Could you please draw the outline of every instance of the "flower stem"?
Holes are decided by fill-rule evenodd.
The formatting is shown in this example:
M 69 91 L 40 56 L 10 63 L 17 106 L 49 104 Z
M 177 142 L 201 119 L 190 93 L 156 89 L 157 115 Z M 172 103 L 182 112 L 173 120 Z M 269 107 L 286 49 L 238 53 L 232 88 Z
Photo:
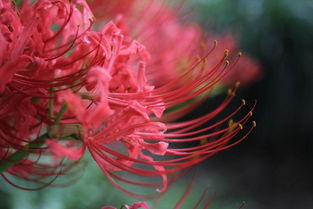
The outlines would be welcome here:
M 4 172 L 5 171 L 12 166 L 16 164 L 22 160 L 30 154 L 30 151 L 27 151 L 34 148 L 38 148 L 42 146 L 44 142 L 45 139 L 49 138 L 48 134 L 47 133 L 39 137 L 27 145 L 25 145 L 23 150 L 19 150 L 12 154 L 6 159 L 1 161 L 0 164 L 0 173 Z
M 60 111 L 57 116 L 53 124 L 54 125 L 58 125 L 63 117 L 65 112 L 66 112 L 67 109 L 67 105 L 65 104 L 63 104 Z
M 54 115 L 54 91 L 52 87 L 50 90 L 50 96 L 51 98 L 49 100 L 49 115 L 52 119 Z
M 19 150 L 18 150 L 5 159 L 0 161 L 0 174 L 4 172 L 9 168 L 18 163 L 28 156 L 31 153 L 32 149 L 41 147 L 44 143 L 44 140 L 50 138 L 49 134 L 47 133 L 45 133 L 33 141 L 23 147 L 23 149 Z M 67 109 L 67 105 L 65 104 L 63 104 L 60 111 L 56 117 L 55 122 L 54 120 L 54 125 L 58 125 L 59 124 Z

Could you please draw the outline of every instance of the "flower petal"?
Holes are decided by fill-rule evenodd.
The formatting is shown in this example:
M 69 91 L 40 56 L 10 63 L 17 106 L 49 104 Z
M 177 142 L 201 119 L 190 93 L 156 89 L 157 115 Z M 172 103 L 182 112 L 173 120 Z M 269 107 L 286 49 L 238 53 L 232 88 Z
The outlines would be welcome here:
M 67 158 L 71 160 L 76 161 L 80 160 L 83 155 L 85 150 L 85 146 L 80 146 L 82 147 L 78 149 L 71 147 L 65 146 L 61 144 L 56 140 L 52 139 L 49 139 L 45 141 L 46 144 L 50 150 L 52 154 L 53 155 L 58 157 Z

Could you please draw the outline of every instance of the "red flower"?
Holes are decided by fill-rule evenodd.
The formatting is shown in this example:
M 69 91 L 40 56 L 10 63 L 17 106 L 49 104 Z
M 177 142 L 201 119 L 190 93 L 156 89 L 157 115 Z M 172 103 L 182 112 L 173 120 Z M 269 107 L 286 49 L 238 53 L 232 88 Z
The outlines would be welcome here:
M 183 73 L 185 66 L 191 63 L 196 56 L 203 57 L 215 40 L 219 40 L 218 44 L 208 58 L 209 59 L 204 69 L 209 70 L 215 66 L 219 61 L 222 54 L 226 48 L 231 52 L 237 50 L 237 43 L 231 35 L 217 36 L 217 37 L 212 34 L 205 33 L 197 24 L 186 22 L 182 23 L 178 11 L 182 8 L 182 3 L 171 7 L 164 2 L 159 0 L 121 0 L 113 2 L 106 0 L 90 0 L 91 8 L 94 12 L 97 19 L 106 20 L 111 20 L 113 16 L 117 25 L 122 29 L 123 33 L 138 40 L 143 43 L 149 52 L 153 55 L 147 63 L 148 69 L 147 76 L 151 83 L 152 80 L 155 85 L 161 85 L 173 79 Z M 233 66 L 234 69 L 221 81 L 224 85 L 231 86 L 238 81 L 245 85 L 259 79 L 261 73 L 258 65 L 251 57 L 244 55 L 237 64 Z M 232 57 L 227 59 L 234 59 Z
M 10 175 L 40 184 L 39 189 L 49 184 L 55 179 L 45 182 L 43 178 L 67 174 L 82 156 L 87 148 L 109 181 L 119 189 L 136 197 L 147 197 L 151 195 L 141 195 L 130 192 L 120 182 L 141 186 L 154 187 L 162 193 L 174 179 L 168 175 L 201 162 L 216 153 L 235 145 L 247 137 L 255 126 L 255 122 L 249 123 L 255 104 L 250 107 L 245 115 L 233 123 L 228 123 L 245 106 L 245 101 L 235 110 L 223 119 L 203 127 L 222 112 L 232 100 L 238 86 L 230 90 L 224 101 L 214 110 L 198 118 L 186 122 L 166 123 L 164 119 L 179 117 L 189 111 L 200 103 L 217 83 L 227 76 L 228 72 L 235 68 L 238 58 L 234 58 L 233 64 L 228 61 L 229 55 L 228 51 L 220 53 L 220 57 L 209 60 L 216 50 L 216 43 L 206 52 L 193 45 L 192 39 L 199 41 L 202 34 L 196 26 L 181 26 L 174 11 L 164 8 L 159 16 L 169 18 L 171 27 L 164 26 L 158 21 L 153 25 L 138 26 L 139 39 L 147 38 L 146 32 L 155 32 L 158 27 L 162 27 L 162 33 L 159 39 L 154 37 L 145 45 L 133 39 L 121 25 L 109 22 L 97 31 L 92 30 L 93 15 L 84 0 L 68 1 L 38 0 L 32 5 L 26 0 L 20 9 L 14 8 L 5 0 L 0 0 L 2 8 L 0 15 L 1 29 L 0 40 L 6 48 L 6 53 L 0 49 L 0 56 L 5 57 L 5 61 L 0 64 L 0 74 L 6 75 L 0 80 L 0 113 L 1 175 L 8 181 L 14 184 L 6 175 Z M 162 181 L 145 183 L 120 176 L 124 172 L 153 180 L 158 176 Z M 148 5 L 154 11 L 159 9 L 157 0 Z M 188 106 L 177 108 L 182 103 L 189 103 L 196 100 Z M 176 108 L 173 112 L 162 114 L 166 109 Z M 181 63 L 177 72 L 167 78 L 171 70 L 176 70 Z M 163 36 L 168 43 L 162 47 L 161 41 Z M 191 57 L 192 52 L 198 53 L 200 58 Z M 182 46 L 178 47 L 172 44 L 181 42 Z M 174 65 L 167 58 L 175 59 Z M 179 35 L 187 36 L 180 41 Z M 11 18 L 14 25 L 6 20 Z M 68 162 L 63 159 L 73 160 Z

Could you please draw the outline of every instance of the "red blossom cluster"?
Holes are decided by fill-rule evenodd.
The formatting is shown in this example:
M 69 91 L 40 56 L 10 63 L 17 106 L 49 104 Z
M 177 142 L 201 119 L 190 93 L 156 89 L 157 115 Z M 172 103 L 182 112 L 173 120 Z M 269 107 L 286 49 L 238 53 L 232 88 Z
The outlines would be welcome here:
M 113 2 L 109 0 L 89 0 L 90 6 L 97 19 L 106 22 L 115 17 L 115 22 L 122 31 L 129 36 L 141 42 L 152 55 L 147 64 L 149 68 L 147 76 L 154 85 L 160 85 L 174 78 L 184 70 L 188 64 L 194 60 L 195 56 L 204 56 L 208 51 L 215 40 L 218 39 L 218 46 L 215 47 L 214 51 L 208 58 L 207 69 L 212 69 L 223 53 L 227 49 L 231 52 L 237 50 L 237 44 L 234 38 L 228 34 L 217 37 L 204 31 L 198 24 L 187 22 L 182 23 L 181 16 L 177 13 L 183 9 L 183 2 L 177 3 L 169 7 L 168 2 L 157 0 L 121 0 Z M 221 80 L 222 84 L 230 86 L 233 85 L 234 81 L 239 81 L 244 85 L 255 81 L 261 76 L 261 72 L 257 63 L 251 57 L 243 56 L 230 73 Z M 230 54 L 228 59 L 233 59 L 238 54 L 232 55 Z
M 175 178 L 169 175 L 201 162 L 220 151 L 235 145 L 247 137 L 255 125 L 255 122 L 249 122 L 255 105 L 254 103 L 237 122 L 229 123 L 245 105 L 245 101 L 230 114 L 216 122 L 209 123 L 227 107 L 234 97 L 237 86 L 229 91 L 225 99 L 217 108 L 202 116 L 188 121 L 171 123 L 164 122 L 180 117 L 196 107 L 207 97 L 214 86 L 225 78 L 227 83 L 233 82 L 231 75 L 237 74 L 236 79 L 245 78 L 244 82 L 255 79 L 259 68 L 249 58 L 234 56 L 226 48 L 235 49 L 235 42 L 230 38 L 218 45 L 211 37 L 207 37 L 197 25 L 180 23 L 176 8 L 172 8 L 157 0 L 146 1 L 126 0 L 115 1 L 103 0 L 95 0 L 88 3 L 84 0 L 49 0 L 23 1 L 20 7 L 15 6 L 10 0 L 0 0 L 0 168 L 1 176 L 14 186 L 30 190 L 42 188 L 51 184 L 59 175 L 73 175 L 80 159 L 87 149 L 109 181 L 120 190 L 136 197 L 147 197 L 130 191 L 124 187 L 123 183 L 154 188 L 163 193 Z M 37 188 L 24 188 L 16 184 L 12 178 L 21 179 L 39 184 Z M 137 181 L 119 174 L 127 173 L 148 178 L 149 182 Z M 247 78 L 248 69 L 254 72 Z M 155 177 L 159 177 L 161 181 L 155 181 Z

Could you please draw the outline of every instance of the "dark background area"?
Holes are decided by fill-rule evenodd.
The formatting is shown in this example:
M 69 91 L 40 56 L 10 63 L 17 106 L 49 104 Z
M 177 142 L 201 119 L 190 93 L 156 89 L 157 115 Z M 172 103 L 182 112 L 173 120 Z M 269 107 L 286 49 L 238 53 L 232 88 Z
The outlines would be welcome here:
M 226 184 L 221 192 L 223 196 L 237 197 L 246 202 L 246 208 L 282 208 L 286 209 L 297 208 L 309 209 L 313 207 L 313 127 L 312 123 L 313 117 L 313 1 L 301 0 L 297 1 L 287 0 L 225 0 L 205 1 L 195 0 L 195 9 L 198 13 L 198 18 L 208 30 L 223 34 L 231 32 L 239 41 L 241 49 L 259 61 L 263 72 L 262 79 L 249 86 L 242 87 L 238 95 L 249 100 L 257 99 L 258 103 L 254 118 L 257 122 L 257 127 L 248 139 L 236 147 L 225 151 L 208 161 L 205 166 L 208 172 L 215 170 L 219 180 Z

